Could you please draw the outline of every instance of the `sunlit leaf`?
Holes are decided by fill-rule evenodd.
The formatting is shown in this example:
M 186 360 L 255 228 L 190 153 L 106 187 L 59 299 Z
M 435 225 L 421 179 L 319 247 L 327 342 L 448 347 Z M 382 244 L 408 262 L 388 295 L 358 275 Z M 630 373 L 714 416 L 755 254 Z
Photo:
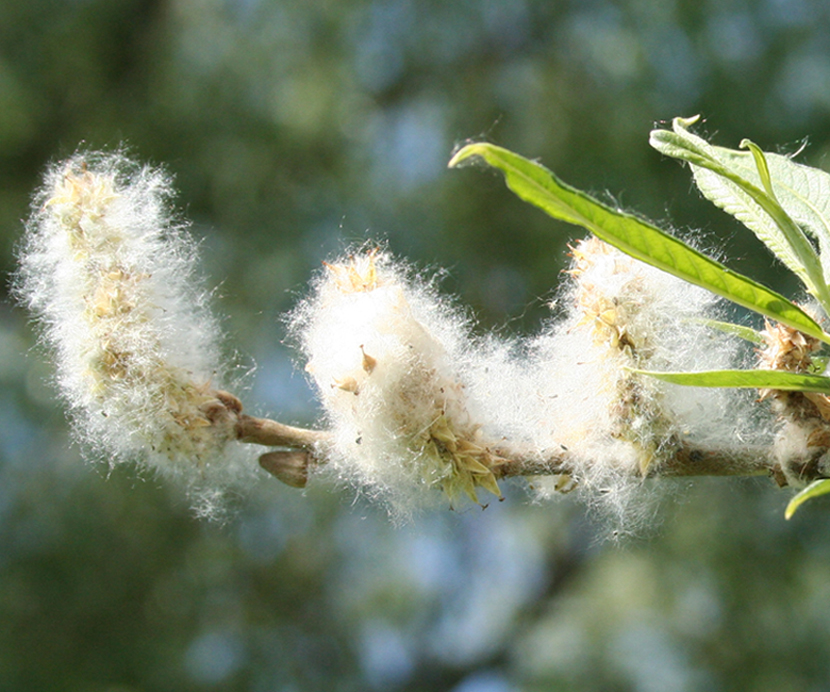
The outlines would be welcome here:
M 637 372 L 674 384 L 689 386 L 707 387 L 768 389 L 830 393 L 830 377 L 818 375 L 771 370 L 718 370 L 694 372 L 674 372 L 635 370 Z
M 722 149 L 714 147 L 686 129 L 698 119 L 674 118 L 672 131 L 659 129 L 651 133 L 650 144 L 663 154 L 686 161 L 691 165 L 696 183 L 704 196 L 748 227 L 792 271 L 798 276 L 808 290 L 825 308 L 830 309 L 830 294 L 818 254 L 810 241 L 777 198 L 777 179 L 771 175 L 766 155 L 755 145 L 747 140 L 742 141 L 743 146 L 750 149 L 739 168 L 733 167 L 734 156 L 721 158 Z
M 789 520 L 803 503 L 813 498 L 830 493 L 830 479 L 820 479 L 815 481 L 794 496 L 788 504 L 785 511 L 785 519 Z
M 754 344 L 760 345 L 764 343 L 764 338 L 758 330 L 742 325 L 706 318 L 696 318 L 694 321 L 699 324 L 726 334 L 737 337 Z
M 816 356 L 814 354 L 811 358 L 810 368 L 810 372 L 818 374 L 823 374 L 827 369 L 830 363 L 830 359 L 826 356 Z
M 826 283 L 830 282 L 830 174 L 816 168 L 796 163 L 788 156 L 766 152 L 765 157 L 771 179 L 773 180 L 778 201 L 793 220 L 819 243 L 820 257 Z M 756 185 L 761 184 L 757 167 L 750 152 L 717 147 L 712 147 L 717 157 L 742 177 Z
M 474 143 L 461 148 L 448 164 L 452 167 L 470 159 L 479 158 L 503 172 L 508 187 L 522 199 L 540 208 L 554 218 L 582 226 L 604 241 L 637 259 L 643 261 L 689 282 L 705 288 L 751 310 L 758 312 L 828 343 L 830 338 L 810 316 L 783 296 L 746 277 L 735 272 L 654 226 L 634 216 L 610 207 L 562 182 L 550 171 L 541 165 L 500 147 L 485 143 Z

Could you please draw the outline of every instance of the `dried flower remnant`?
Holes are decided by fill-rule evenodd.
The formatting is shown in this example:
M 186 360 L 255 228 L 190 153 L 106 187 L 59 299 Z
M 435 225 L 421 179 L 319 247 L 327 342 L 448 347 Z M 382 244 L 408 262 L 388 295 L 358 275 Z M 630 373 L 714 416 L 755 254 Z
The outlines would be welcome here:
M 806 478 L 814 478 L 817 474 L 830 476 L 830 396 L 816 392 L 799 392 L 765 389 L 759 391 L 760 399 L 770 399 L 773 403 L 773 411 L 778 415 L 782 425 L 776 437 L 775 447 L 780 467 L 774 475 L 781 486 L 804 487 Z M 799 373 L 814 373 L 817 368 L 814 358 L 822 345 L 818 340 L 783 324 L 767 321 L 761 334 L 766 344 L 758 351 L 759 368 Z
M 765 328 L 761 333 L 765 346 L 758 351 L 759 364 L 762 369 L 778 370 L 797 373 L 808 373 L 816 371 L 813 356 L 821 347 L 821 341 L 786 325 L 765 320 Z M 811 392 L 792 392 L 766 389 L 759 392 L 762 399 L 770 398 L 777 402 L 777 407 L 785 414 L 789 408 L 789 415 L 797 417 L 805 415 L 810 416 L 823 411 L 830 414 L 827 396 Z M 807 405 L 807 411 L 795 412 L 804 406 L 804 398 L 814 406 Z
M 502 460 L 485 441 L 467 411 L 464 388 L 455 365 L 469 341 L 464 319 L 440 301 L 429 287 L 414 280 L 386 253 L 374 248 L 326 264 L 313 293 L 291 316 L 290 325 L 307 358 L 306 368 L 317 387 L 334 433 L 328 461 L 345 480 L 354 480 L 370 492 L 386 499 L 397 513 L 406 514 L 432 488 L 441 488 L 454 504 L 463 495 L 477 502 L 476 488 L 482 487 L 500 497 L 500 493 L 493 470 Z
M 78 436 L 111 464 L 136 459 L 162 473 L 191 481 L 244 475 L 227 443 L 236 437 L 235 425 L 241 406 L 236 398 L 220 390 L 220 334 L 195 271 L 195 245 L 183 228 L 172 221 L 168 208 L 171 190 L 167 176 L 159 170 L 136 165 L 120 154 L 79 155 L 52 168 L 35 202 L 20 257 L 17 291 L 33 310 L 42 325 L 44 341 L 56 353 L 58 386 L 70 407 Z
M 310 455 L 306 450 L 279 450 L 266 453 L 259 457 L 260 466 L 286 485 L 297 488 L 303 488 L 307 485 L 309 473 Z

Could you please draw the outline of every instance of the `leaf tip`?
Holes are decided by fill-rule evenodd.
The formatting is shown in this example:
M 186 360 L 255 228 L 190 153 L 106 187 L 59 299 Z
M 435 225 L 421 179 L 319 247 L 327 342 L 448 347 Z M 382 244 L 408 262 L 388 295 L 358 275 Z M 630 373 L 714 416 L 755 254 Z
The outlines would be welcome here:
M 801 491 L 791 499 L 785 510 L 785 519 L 789 520 L 800 506 L 809 499 L 830 493 L 830 479 L 820 479 L 815 481 Z
M 799 494 L 792 498 L 791 499 L 786 506 L 784 516 L 785 520 L 789 521 L 795 513 L 804 500 Z
M 485 145 L 481 143 L 468 143 L 459 147 L 458 147 L 447 164 L 448 168 L 455 168 L 472 158 L 481 155 L 481 150 Z
M 682 130 L 686 130 L 691 126 L 697 123 L 701 118 L 701 114 L 696 114 L 696 115 L 684 118 L 685 117 L 675 117 L 672 122 L 673 122 L 673 128 L 677 133 L 678 129 Z
M 700 114 L 689 117 L 676 117 L 672 119 L 672 129 L 660 128 L 656 128 L 651 131 L 649 138 L 649 144 L 660 152 L 669 155 L 673 155 L 667 148 L 676 144 L 677 136 L 686 134 L 688 128 L 696 123 L 701 119 Z

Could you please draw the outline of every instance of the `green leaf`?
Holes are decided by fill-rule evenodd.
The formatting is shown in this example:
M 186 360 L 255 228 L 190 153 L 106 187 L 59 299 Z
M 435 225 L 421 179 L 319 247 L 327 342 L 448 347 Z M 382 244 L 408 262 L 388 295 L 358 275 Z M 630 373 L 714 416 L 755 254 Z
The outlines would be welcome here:
M 750 140 L 745 138 L 738 146 L 742 149 L 749 149 L 755 163 L 756 171 L 759 176 L 765 192 L 769 197 L 778 202 L 773 189 L 768 163 L 764 152 Z
M 735 336 L 751 343 L 759 345 L 764 344 L 764 339 L 760 332 L 752 328 L 742 325 L 705 318 L 695 318 L 694 322 L 729 335 Z
M 785 511 L 785 519 L 789 520 L 803 503 L 813 498 L 830 493 L 830 479 L 820 479 L 813 482 L 794 496 L 788 504 Z
M 807 289 L 826 309 L 830 311 L 830 294 L 819 257 L 812 244 L 798 225 L 779 202 L 772 186 L 778 181 L 771 177 L 766 154 L 746 139 L 741 146 L 751 149 L 740 168 L 733 166 L 734 156 L 721 157 L 722 149 L 714 147 L 704 140 L 688 131 L 687 127 L 698 119 L 674 118 L 673 131 L 656 130 L 651 133 L 650 142 L 653 147 L 664 154 L 690 163 L 696 183 L 705 197 L 743 223 L 802 281 Z
M 632 370 L 673 384 L 688 386 L 725 388 L 744 388 L 818 392 L 830 394 L 830 378 L 820 375 L 771 370 L 718 370 L 694 372 L 672 372 L 641 370 Z
M 828 367 L 830 364 L 830 359 L 826 356 L 817 356 L 813 355 L 811 358 L 811 362 L 809 366 L 809 372 L 816 374 L 822 374 L 826 372 Z
M 760 313 L 828 343 L 830 339 L 812 317 L 781 295 L 746 277 L 735 272 L 654 226 L 618 209 L 613 209 L 584 193 L 563 183 L 550 171 L 541 165 L 500 147 L 485 143 L 474 143 L 464 147 L 455 154 L 448 165 L 452 167 L 470 159 L 479 158 L 503 172 L 508 187 L 523 200 L 537 206 L 554 218 L 584 227 L 602 240 L 637 259 L 643 261 L 691 283 L 701 286 L 742 306 Z
M 830 175 L 822 170 L 793 162 L 788 156 L 766 152 L 765 157 L 771 179 L 774 180 L 778 201 L 788 214 L 801 228 L 818 241 L 825 282 L 830 284 Z M 755 185 L 762 184 L 751 153 L 718 147 L 712 147 L 718 158 L 744 178 Z

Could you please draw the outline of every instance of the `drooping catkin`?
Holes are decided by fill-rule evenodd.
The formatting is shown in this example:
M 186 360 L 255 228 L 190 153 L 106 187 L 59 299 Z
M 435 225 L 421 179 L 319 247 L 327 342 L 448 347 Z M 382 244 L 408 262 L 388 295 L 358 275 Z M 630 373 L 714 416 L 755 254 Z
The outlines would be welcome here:
M 435 494 L 429 491 L 440 488 L 454 505 L 464 496 L 477 502 L 476 487 L 501 495 L 492 470 L 501 460 L 482 438 L 479 427 L 468 412 L 465 389 L 458 367 L 470 345 L 466 319 L 438 297 L 428 285 L 411 278 L 403 265 L 394 261 L 388 253 L 376 250 L 362 251 L 325 265 L 310 297 L 298 306 L 290 318 L 290 328 L 307 360 L 306 369 L 316 386 L 334 435 L 328 461 L 343 479 L 354 483 L 387 502 L 395 513 L 403 516 Z
M 183 225 L 173 219 L 170 209 L 172 190 L 168 176 L 159 169 L 136 164 L 120 153 L 104 154 L 79 154 L 50 168 L 35 200 L 21 249 L 16 291 L 40 321 L 43 340 L 56 356 L 58 389 L 68 404 L 78 437 L 97 455 L 114 464 L 133 459 L 165 475 L 182 478 L 207 497 L 215 495 L 212 487 L 244 474 L 227 443 L 234 437 L 233 422 L 239 405 L 235 397 L 222 393 L 221 334 L 196 271 L 196 247 Z
M 569 289 L 561 294 L 570 305 L 566 318 L 549 324 L 536 338 L 508 340 L 494 335 L 474 337 L 469 319 L 426 280 L 380 249 L 363 249 L 324 265 L 309 294 L 288 317 L 290 332 L 302 351 L 332 432 L 315 449 L 315 461 L 384 502 L 401 518 L 441 490 L 454 507 L 465 498 L 477 503 L 482 489 L 499 498 L 502 466 L 543 465 L 567 457 L 563 475 L 533 481 L 541 497 L 577 486 L 621 514 L 629 511 L 631 494 L 689 439 L 723 446 L 748 442 L 744 404 L 730 392 L 671 386 L 634 371 L 715 369 L 735 364 L 735 343 L 701 323 L 717 302 L 709 293 L 628 257 L 593 237 L 574 245 Z M 225 488 L 254 478 L 253 453 L 236 444 L 242 404 L 222 389 L 221 335 L 196 270 L 196 245 L 170 212 L 171 185 L 163 171 L 137 165 L 119 154 L 80 154 L 50 169 L 35 202 L 21 249 L 16 291 L 41 323 L 43 340 L 56 354 L 58 387 L 69 406 L 77 435 L 88 448 L 114 465 L 131 459 L 162 474 L 186 480 L 202 512 L 213 513 Z M 305 450 L 267 454 L 265 466 L 289 459 L 298 466 L 288 482 L 304 486 L 309 456 Z
M 688 441 L 717 444 L 727 449 L 745 442 L 753 422 L 747 398 L 730 391 L 669 385 L 634 370 L 663 370 L 688 371 L 735 366 L 739 350 L 737 340 L 707 327 L 704 320 L 713 316 L 717 301 L 712 294 L 629 257 L 592 236 L 572 246 L 571 280 L 562 299 L 570 306 L 564 320 L 553 324 L 535 343 L 532 359 L 544 376 L 540 379 L 539 398 L 547 402 L 553 442 L 569 448 L 574 458 L 573 480 L 622 518 L 632 511 L 631 499 L 640 494 L 643 477 L 660 474 L 660 465 Z M 535 484 L 546 497 L 560 484 L 562 479 L 542 479 Z

